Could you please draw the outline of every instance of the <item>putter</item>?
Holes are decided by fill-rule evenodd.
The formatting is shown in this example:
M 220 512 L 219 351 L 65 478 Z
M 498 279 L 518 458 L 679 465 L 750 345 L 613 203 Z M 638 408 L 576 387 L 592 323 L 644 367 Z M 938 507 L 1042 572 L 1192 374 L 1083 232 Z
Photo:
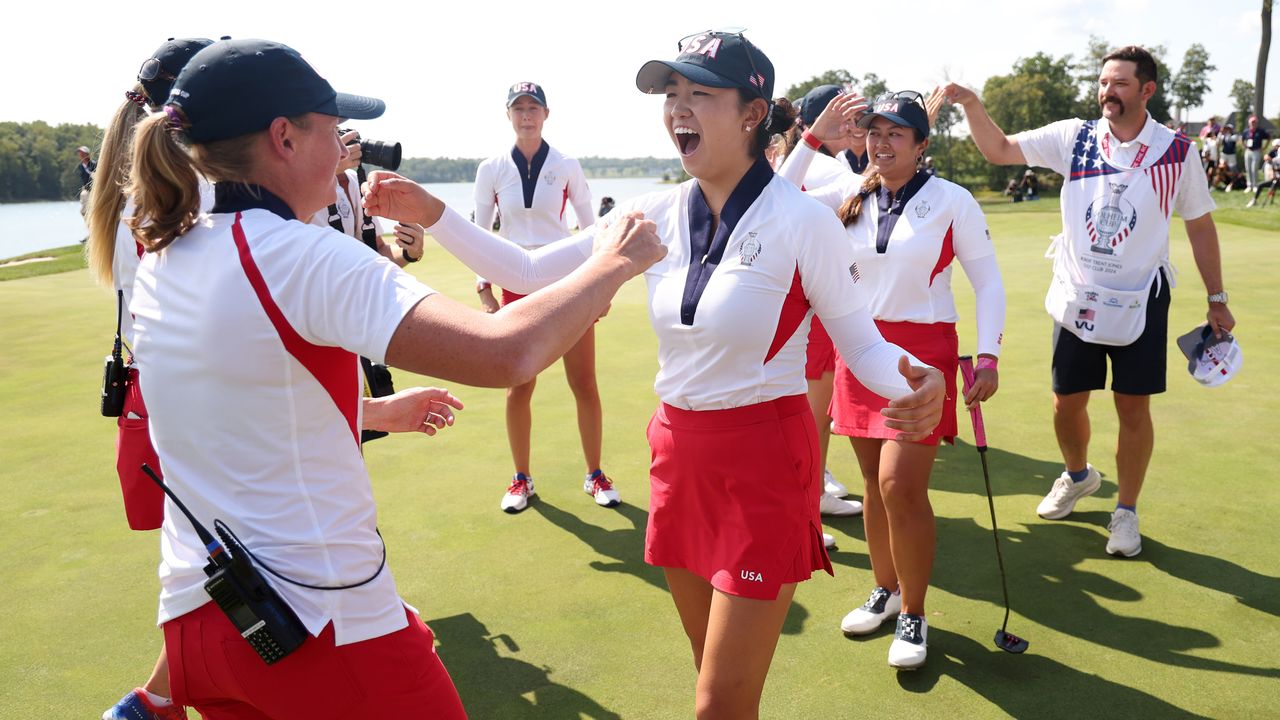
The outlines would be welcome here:
M 991 517 L 993 534 L 1002 585 L 1005 609 L 1004 621 L 1001 628 L 995 633 L 994 640 L 996 646 L 1003 651 L 1014 654 L 1021 654 L 1030 646 L 1027 640 L 1007 632 L 1007 625 L 1010 615 L 1010 609 L 1005 568 L 1003 562 L 997 528 L 986 454 L 987 446 L 983 420 L 980 407 L 975 407 L 970 413 L 975 435 L 975 441 L 981 460 L 985 486 Z M 963 379 L 963 388 L 966 394 L 974 383 L 975 375 L 972 356 L 965 355 L 958 359 Z

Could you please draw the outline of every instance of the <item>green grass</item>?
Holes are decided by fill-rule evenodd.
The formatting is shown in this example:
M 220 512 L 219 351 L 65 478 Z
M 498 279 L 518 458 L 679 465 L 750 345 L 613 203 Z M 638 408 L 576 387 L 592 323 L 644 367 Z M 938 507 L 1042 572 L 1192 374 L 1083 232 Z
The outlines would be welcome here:
M 0 261 L 0 282 L 60 273 L 85 268 L 84 246 L 80 244 L 39 251 Z M 8 262 L 18 262 L 37 258 L 38 261 L 12 265 L 4 267 Z M 43 258 L 52 258 L 52 260 L 43 260 Z
M 1052 434 L 1048 367 L 1050 324 L 1041 306 L 1050 268 L 1041 253 L 1059 224 L 1055 203 L 1048 200 L 990 213 L 1010 300 L 1000 392 L 986 407 L 989 457 L 1014 610 L 1009 629 L 1032 640 L 1026 656 L 1008 656 L 990 644 L 1003 613 L 978 456 L 967 442 L 940 451 L 930 492 L 938 518 L 938 554 L 929 600 L 930 658 L 925 670 L 898 674 L 885 666 L 890 633 L 849 641 L 836 628 L 841 616 L 864 599 L 872 583 L 860 521 L 843 519 L 827 524 L 839 542 L 835 578 L 820 575 L 799 588 L 766 687 L 763 714 L 767 718 L 934 717 L 977 718 L 1256 718 L 1280 716 L 1280 542 L 1274 529 L 1274 444 L 1280 417 L 1268 379 L 1279 375 L 1280 292 L 1273 278 L 1275 234 L 1222 224 L 1225 273 L 1248 365 L 1225 387 L 1207 391 L 1181 372 L 1171 343 L 1170 391 L 1153 402 L 1158 444 L 1141 504 L 1145 551 L 1127 562 L 1104 556 L 1105 524 L 1116 495 L 1112 454 L 1116 425 L 1107 392 L 1094 397 L 1094 462 L 1105 474 L 1103 489 L 1066 522 L 1041 521 L 1033 509 L 1062 466 Z M 456 427 L 436 438 L 392 436 L 366 448 L 392 567 L 401 591 L 438 633 L 440 649 L 473 718 L 681 718 L 691 716 L 694 677 L 687 645 L 659 572 L 642 562 L 648 452 L 643 429 L 652 410 L 656 344 L 646 316 L 644 286 L 635 281 L 624 288 L 598 330 L 599 374 L 605 410 L 605 466 L 628 502 L 619 511 L 598 509 L 580 490 L 582 470 L 572 403 L 559 365 L 543 374 L 535 400 L 534 470 L 541 500 L 522 516 L 504 516 L 497 504 L 510 472 L 501 391 L 454 387 L 467 404 Z M 96 415 L 102 358 L 109 348 L 114 306 L 109 294 L 93 287 L 86 270 L 5 283 L 0 289 L 0 402 L 3 406 L 0 518 L 0 717 L 90 718 L 146 677 L 161 641 L 155 620 L 157 535 L 126 530 L 113 468 L 113 423 Z M 1182 273 L 1170 320 L 1174 333 L 1192 327 L 1204 312 L 1203 295 L 1182 229 L 1175 222 L 1172 254 Z M 412 272 L 444 292 L 471 302 L 473 275 L 433 246 Z M 853 480 L 853 453 L 836 440 L 829 464 L 840 479 Z M 970 291 L 957 279 L 963 318 L 972 318 Z M 962 348 L 973 350 L 972 324 L 962 325 Z M 420 380 L 398 371 L 400 388 Z

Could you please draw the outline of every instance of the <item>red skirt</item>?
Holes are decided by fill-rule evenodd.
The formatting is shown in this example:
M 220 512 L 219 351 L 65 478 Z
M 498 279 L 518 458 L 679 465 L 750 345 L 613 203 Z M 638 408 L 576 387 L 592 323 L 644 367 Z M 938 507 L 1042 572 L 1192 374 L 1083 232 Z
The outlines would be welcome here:
M 814 570 L 833 571 L 822 541 L 819 508 L 822 472 L 815 425 L 804 394 L 743 407 L 716 411 L 688 411 L 661 404 L 649 424 L 647 432 L 652 451 L 650 511 L 646 535 L 645 561 L 654 566 L 684 568 L 707 580 L 715 589 L 733 595 L 762 600 L 775 600 L 782 584 L 808 580 Z
M 811 327 L 808 338 L 805 373 L 805 379 L 810 380 L 820 379 L 824 374 L 835 371 L 836 366 L 837 354 L 832 340 L 819 319 L 815 314 L 812 319 Z
M 941 439 L 953 444 L 957 433 L 956 401 L 957 397 L 956 376 L 958 368 L 958 340 L 954 323 L 925 324 L 906 322 L 886 322 L 877 320 L 876 325 L 886 340 L 903 348 L 922 361 L 938 369 L 943 373 L 946 385 L 946 394 L 941 421 L 930 436 L 918 442 L 936 446 Z M 888 405 L 888 401 L 868 389 L 854 377 L 842 360 L 836 372 L 830 415 L 833 419 L 833 433 L 851 437 L 893 439 L 899 432 L 886 427 L 880 411 Z

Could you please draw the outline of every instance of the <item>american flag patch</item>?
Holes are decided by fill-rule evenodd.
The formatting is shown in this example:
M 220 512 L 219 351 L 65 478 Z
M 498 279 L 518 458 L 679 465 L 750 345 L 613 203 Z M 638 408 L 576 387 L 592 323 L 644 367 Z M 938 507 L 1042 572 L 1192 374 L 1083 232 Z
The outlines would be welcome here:
M 1095 311 L 1092 309 L 1082 309 L 1084 308 L 1078 310 L 1078 319 L 1081 320 L 1092 321 L 1095 317 Z
M 849 267 L 849 272 L 851 277 L 855 283 L 860 281 L 860 273 L 856 262 Z

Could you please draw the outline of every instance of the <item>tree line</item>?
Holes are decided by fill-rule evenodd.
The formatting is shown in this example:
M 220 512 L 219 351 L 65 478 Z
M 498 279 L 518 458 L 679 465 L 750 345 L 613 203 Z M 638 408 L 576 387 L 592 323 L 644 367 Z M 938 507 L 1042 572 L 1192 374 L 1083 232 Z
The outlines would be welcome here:
M 79 162 L 75 151 L 80 145 L 95 148 L 101 143 L 102 129 L 94 125 L 66 124 L 52 126 L 42 121 L 28 123 L 0 122 L 0 202 L 16 202 L 46 200 L 67 200 L 77 197 L 80 187 L 77 169 Z
M 667 177 L 679 171 L 680 163 L 676 158 L 643 157 L 639 158 L 610 158 L 590 156 L 578 158 L 587 178 Z M 471 182 L 475 180 L 476 170 L 482 158 L 405 158 L 397 172 L 417 182 Z

